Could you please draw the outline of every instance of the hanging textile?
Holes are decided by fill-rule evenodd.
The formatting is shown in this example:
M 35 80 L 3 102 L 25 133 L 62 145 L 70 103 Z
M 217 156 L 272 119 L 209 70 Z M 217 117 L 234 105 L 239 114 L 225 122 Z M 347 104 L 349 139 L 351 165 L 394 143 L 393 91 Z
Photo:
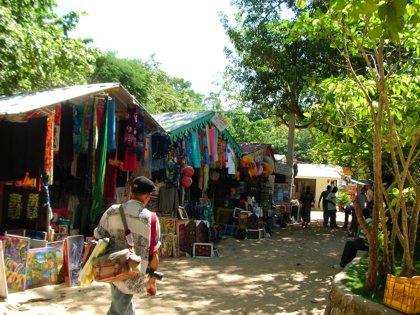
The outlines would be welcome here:
M 218 155 L 218 164 L 219 168 L 222 168 L 223 160 L 223 140 L 222 135 L 219 131 L 218 133 L 217 149 Z
M 116 195 L 116 190 L 118 171 L 118 166 L 114 165 L 112 165 L 108 163 L 106 166 L 106 170 L 104 182 L 104 199 L 110 203 L 114 202 Z M 110 110 L 109 107 L 108 110 Z M 109 131 L 108 134 L 109 136 Z
M 143 161 L 144 154 L 145 148 L 145 137 L 146 139 L 145 130 L 145 118 L 144 120 L 145 115 L 144 110 L 140 109 L 139 107 L 138 116 L 138 120 L 137 141 L 137 145 L 136 143 L 137 151 L 137 160 L 139 161 Z
M 104 102 L 103 108 L 103 112 L 100 131 L 99 132 L 99 139 L 98 143 L 96 169 L 96 178 L 93 191 L 92 209 L 90 214 L 91 224 L 94 224 L 97 217 L 104 204 L 103 194 L 104 190 L 104 182 L 106 166 L 107 157 L 108 129 L 108 111 L 107 102 Z
M 208 189 L 209 175 L 209 166 L 210 165 L 206 164 L 203 169 L 203 194 L 205 194 L 206 193 Z
M 58 154 L 59 150 L 60 138 L 60 134 L 61 114 L 61 106 L 56 106 L 55 109 L 55 113 L 54 132 L 54 137 L 53 146 L 54 154 Z
M 92 195 L 93 183 L 93 176 L 94 150 L 94 140 L 95 134 L 94 130 L 95 106 L 94 105 L 90 107 L 89 113 L 88 136 L 88 145 L 86 159 L 87 170 L 85 174 L 85 188 L 83 191 L 87 199 L 90 199 Z M 94 99 L 94 103 L 97 102 Z
M 210 150 L 210 160 L 211 164 L 215 163 L 216 159 L 217 152 L 216 145 L 216 129 L 215 127 L 211 127 L 209 130 L 210 136 L 210 146 L 209 144 Z
M 44 173 L 48 174 L 49 176 L 49 180 L 48 184 L 51 185 L 53 184 L 53 165 L 54 153 L 53 149 L 54 131 L 54 124 L 55 114 L 53 113 L 49 115 L 48 114 L 47 120 L 46 135 L 45 154 L 45 158 Z
M 193 130 L 192 132 L 191 130 L 191 140 L 192 160 L 192 164 L 193 168 L 200 168 L 201 166 L 201 159 L 200 148 L 199 139 L 197 131 Z
M 127 122 L 126 120 L 121 118 L 122 119 L 118 119 L 117 124 L 117 160 L 122 161 L 126 160 L 125 159 L 125 145 L 124 141 L 125 135 L 125 131 L 127 127 Z
M 115 99 L 113 98 L 108 100 L 107 105 L 108 103 L 108 145 L 107 143 L 108 150 L 115 150 L 116 148 L 116 117 L 115 112 L 116 108 Z
M 61 105 L 60 137 L 60 142 L 59 140 L 60 145 L 58 154 L 58 158 L 65 163 L 70 164 L 73 159 L 73 109 L 72 105 L 68 104 Z
M 138 121 L 138 106 L 133 103 L 132 107 L 128 107 L 127 110 L 128 117 L 127 124 L 125 131 L 124 140 L 125 146 L 124 167 L 126 171 L 132 171 L 136 169 L 137 163 L 137 143 Z
M 204 134 L 203 136 L 203 140 L 204 156 L 204 163 L 206 164 L 210 164 L 210 155 L 208 138 L 207 128 L 203 128 L 202 130 Z
M 82 145 L 81 140 L 82 142 L 81 136 L 83 124 L 83 105 L 74 105 L 73 108 L 73 147 L 74 153 L 79 153 L 81 150 Z

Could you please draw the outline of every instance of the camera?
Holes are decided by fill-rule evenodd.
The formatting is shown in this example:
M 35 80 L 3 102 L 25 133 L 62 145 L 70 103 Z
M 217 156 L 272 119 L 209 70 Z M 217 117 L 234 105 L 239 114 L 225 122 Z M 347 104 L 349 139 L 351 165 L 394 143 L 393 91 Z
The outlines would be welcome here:
M 147 274 L 148 274 L 150 278 L 153 278 L 157 280 L 162 280 L 162 279 L 164 275 L 162 272 L 159 272 L 154 270 L 150 268 L 147 268 L 146 273 Z

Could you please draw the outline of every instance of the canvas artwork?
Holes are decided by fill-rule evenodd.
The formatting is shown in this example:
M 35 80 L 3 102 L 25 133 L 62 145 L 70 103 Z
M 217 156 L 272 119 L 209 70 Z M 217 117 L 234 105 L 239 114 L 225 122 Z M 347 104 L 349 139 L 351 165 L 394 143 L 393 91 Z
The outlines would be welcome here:
M 196 231 L 196 242 L 199 243 L 208 243 L 209 241 L 209 229 L 205 222 L 206 221 L 201 221 L 197 224 Z
M 55 283 L 61 283 L 64 278 L 63 264 L 64 260 L 64 241 L 57 241 L 53 242 L 49 242 L 46 246 L 55 248 L 56 257 L 57 271 L 58 276 Z
M 173 257 L 174 238 L 174 234 L 172 233 L 168 233 L 170 234 L 161 234 L 161 242 L 162 244 L 160 248 L 160 255 L 162 258 Z
M 4 242 L 0 241 L 0 298 L 2 298 L 6 299 L 8 294 L 8 290 L 7 285 L 5 268 L 4 255 L 3 243 Z
M 67 251 L 66 253 L 68 265 L 69 286 L 76 286 L 80 285 L 79 277 L 79 273 L 81 269 L 82 260 L 83 256 L 84 244 L 84 235 L 78 235 L 76 236 L 71 236 L 67 237 Z
M 248 216 L 249 212 L 247 211 L 240 211 L 238 215 L 238 227 L 241 229 L 247 229 L 247 224 Z
M 30 248 L 43 248 L 47 247 L 48 242 L 47 240 L 31 239 L 30 244 Z
M 185 233 L 185 252 L 189 254 L 191 256 L 193 256 L 193 244 L 196 243 L 196 223 L 193 219 L 186 224 Z
M 45 247 L 43 248 L 35 248 L 29 249 L 28 256 L 27 270 L 26 285 L 27 288 L 32 288 L 57 283 L 58 275 L 56 253 L 56 249 L 53 247 Z
M 160 229 L 162 234 L 167 234 L 171 233 L 175 234 L 176 232 L 176 218 L 170 217 L 159 217 Z
M 22 208 L 22 199 L 23 199 L 21 194 L 20 194 L 13 193 L 9 195 L 8 212 L 8 218 L 12 220 L 19 219 L 21 218 Z
M 39 195 L 37 192 L 36 194 L 32 193 L 28 195 L 28 201 L 26 211 L 26 218 L 29 219 L 37 219 L 39 215 Z
M 211 258 L 213 255 L 213 243 L 194 243 L 193 248 L 193 257 L 201 258 L 202 257 L 207 258 Z
M 25 290 L 26 286 L 27 257 L 29 249 L 30 243 L 30 239 L 23 237 L 9 237 L 5 242 L 4 256 L 6 272 L 6 276 L 8 288 L 14 290 L 21 291 Z
M 6 229 L 5 234 L 10 235 L 25 236 L 26 234 L 26 230 L 24 229 L 13 229 L 11 230 L 7 230 Z
M 253 213 L 248 217 L 247 222 L 247 228 L 250 229 L 258 229 L 259 223 L 259 219 L 257 215 Z
M 33 239 L 46 240 L 47 234 L 47 232 L 43 231 L 30 230 L 26 230 L 26 234 L 25 236 L 30 238 Z
M 176 236 L 177 242 L 175 243 L 176 249 L 176 257 L 185 256 L 185 251 L 186 253 L 185 246 L 185 227 L 189 220 L 176 220 Z

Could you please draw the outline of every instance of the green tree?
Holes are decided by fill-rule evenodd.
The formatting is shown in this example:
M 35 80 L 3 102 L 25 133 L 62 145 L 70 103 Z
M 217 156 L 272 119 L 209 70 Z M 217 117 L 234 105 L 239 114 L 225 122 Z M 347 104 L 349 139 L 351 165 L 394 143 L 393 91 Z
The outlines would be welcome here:
M 299 123 L 304 118 L 303 114 L 314 100 L 313 88 L 326 77 L 340 72 L 342 68 L 337 66 L 339 58 L 337 50 L 331 48 L 328 40 L 323 38 L 310 38 L 304 35 L 295 36 L 291 33 L 298 17 L 305 13 L 313 16 L 315 9 L 322 10 L 324 6 L 318 1 L 314 1 L 310 7 L 303 9 L 294 5 L 294 1 L 274 0 L 267 1 L 243 0 L 236 0 L 232 3 L 237 6 L 238 12 L 235 17 L 235 25 L 231 25 L 225 16 L 222 21 L 235 50 L 225 49 L 232 62 L 232 66 L 228 69 L 231 79 L 239 85 L 241 98 L 243 106 L 250 107 L 273 116 L 281 122 L 289 126 L 288 145 L 288 163 L 291 169 L 293 161 L 295 134 L 295 119 Z M 281 13 L 282 4 L 288 5 L 295 13 L 295 18 L 291 20 L 283 20 Z
M 146 62 L 146 67 L 150 75 L 150 83 L 147 94 L 147 98 L 145 104 L 148 110 L 155 113 L 162 112 L 192 111 L 203 110 L 204 108 L 204 97 L 191 89 L 191 83 L 182 79 L 171 77 L 160 68 L 158 63 L 153 57 Z
M 21 0 L 10 1 L 2 0 L 0 7 L 0 94 L 8 95 L 19 92 L 33 91 L 62 86 L 86 83 L 86 79 L 93 70 L 93 65 L 97 52 L 86 44 L 87 42 L 80 39 L 71 39 L 67 37 L 67 32 L 75 27 L 79 19 L 79 14 L 71 12 L 62 17 L 58 17 L 53 10 L 56 4 L 54 0 L 35 0 L 31 1 Z
M 97 58 L 95 64 L 95 70 L 90 79 L 90 82 L 94 83 L 109 82 L 120 82 L 139 102 L 144 103 L 147 99 L 148 90 L 151 83 L 151 76 L 148 70 L 141 60 L 137 59 L 119 58 L 116 56 L 116 52 L 106 52 Z
M 328 36 L 333 46 L 340 50 L 347 64 L 349 75 L 330 78 L 319 85 L 321 102 L 312 107 L 309 115 L 310 121 L 323 121 L 329 133 L 339 140 L 357 146 L 363 142 L 363 151 L 370 149 L 370 158 L 374 179 L 374 206 L 372 228 L 367 227 L 359 205 L 355 203 L 356 213 L 361 226 L 365 230 L 369 243 L 369 267 L 366 285 L 373 292 L 380 280 L 384 281 L 384 274 L 390 271 L 395 272 L 393 248 L 396 237 L 402 246 L 404 254 L 401 263 L 401 275 L 410 276 L 415 274 L 413 262 L 420 206 L 419 170 L 419 155 L 418 144 L 420 137 L 419 94 L 420 96 L 418 59 L 420 54 L 419 43 L 420 34 L 419 21 L 420 2 L 403 0 L 383 1 L 375 0 L 363 1 L 349 0 L 351 1 L 337 0 L 332 2 L 326 13 L 319 12 L 315 18 L 307 16 L 301 18 L 300 25 L 313 25 L 311 37 Z M 391 215 L 392 222 L 391 241 L 389 242 L 384 204 Z M 390 167 L 394 180 L 386 185 L 383 177 L 386 162 Z M 357 67 L 353 61 L 355 57 L 365 63 L 363 68 Z M 383 257 L 379 257 L 380 239 L 384 239 L 383 250 Z M 361 152 L 367 157 L 369 152 Z M 413 194 L 405 193 L 408 189 Z

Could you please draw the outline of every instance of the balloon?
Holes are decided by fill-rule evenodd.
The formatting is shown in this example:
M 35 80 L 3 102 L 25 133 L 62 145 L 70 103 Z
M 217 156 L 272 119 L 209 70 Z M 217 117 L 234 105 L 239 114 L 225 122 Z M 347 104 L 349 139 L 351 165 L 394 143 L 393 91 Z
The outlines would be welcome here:
M 194 168 L 188 165 L 186 165 L 182 168 L 182 172 L 184 176 L 192 177 L 194 174 Z
M 192 184 L 192 178 L 188 176 L 184 176 L 181 180 L 181 182 L 182 186 L 187 188 L 191 186 Z

